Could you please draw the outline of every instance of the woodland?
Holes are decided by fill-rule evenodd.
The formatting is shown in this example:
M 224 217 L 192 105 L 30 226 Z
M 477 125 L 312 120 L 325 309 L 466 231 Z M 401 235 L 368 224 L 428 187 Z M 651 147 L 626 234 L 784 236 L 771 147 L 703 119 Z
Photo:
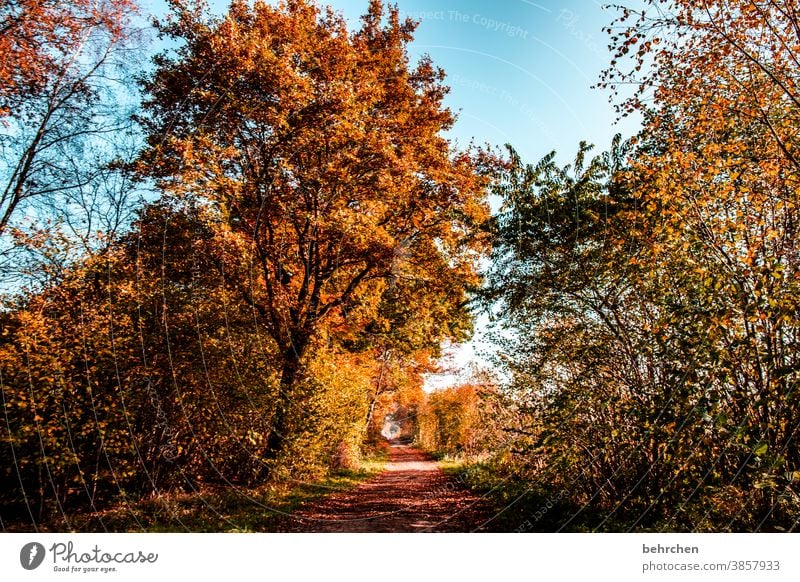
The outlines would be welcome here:
M 219 15 L 199 0 L 170 0 L 169 14 L 150 23 L 134 0 L 0 0 L 0 396 L 0 525 L 4 531 L 271 531 L 270 507 L 283 507 L 311 483 L 358 483 L 386 455 L 386 419 L 399 421 L 399 437 L 435 456 L 454 480 L 495 504 L 495 529 L 546 531 L 795 531 L 800 520 L 800 248 L 800 4 L 795 0 L 643 0 L 637 9 L 617 6 L 606 33 L 613 58 L 598 81 L 622 115 L 642 115 L 639 134 L 595 147 L 581 141 L 570 165 L 559 165 L 555 151 L 540 160 L 523 160 L 511 143 L 459 146 L 446 135 L 458 118 L 446 105 L 447 73 L 428 57 L 412 63 L 408 50 L 418 23 L 401 19 L 398 7 L 369 0 L 355 29 L 339 13 L 311 0 L 235 0 Z M 495 346 L 491 364 L 458 386 L 425 392 L 424 376 L 437 370 L 445 347 L 469 341 L 478 317 L 489 318 Z M 236 516 L 258 500 L 265 519 L 254 524 Z

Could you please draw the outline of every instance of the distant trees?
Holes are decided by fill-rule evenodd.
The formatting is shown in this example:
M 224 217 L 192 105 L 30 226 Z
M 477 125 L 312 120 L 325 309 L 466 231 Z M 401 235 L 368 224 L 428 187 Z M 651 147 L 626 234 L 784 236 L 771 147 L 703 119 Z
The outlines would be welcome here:
M 467 454 L 476 452 L 480 434 L 479 398 L 478 389 L 472 385 L 462 385 L 437 391 L 428 395 L 422 408 L 418 413 L 419 423 L 418 443 L 436 452 L 455 454 Z

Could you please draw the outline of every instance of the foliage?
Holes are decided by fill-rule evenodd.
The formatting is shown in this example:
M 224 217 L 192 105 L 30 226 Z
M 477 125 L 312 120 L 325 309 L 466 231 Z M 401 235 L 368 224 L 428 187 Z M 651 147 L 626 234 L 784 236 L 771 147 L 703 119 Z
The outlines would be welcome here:
M 485 249 L 486 189 L 493 160 L 477 150 L 457 151 L 443 135 L 455 118 L 441 103 L 447 91 L 442 74 L 426 57 L 412 67 L 406 51 L 415 26 L 373 0 L 358 32 L 348 32 L 341 17 L 310 2 L 291 1 L 280 4 L 234 2 L 223 18 L 208 17 L 202 4 L 172 3 L 173 13 L 157 27 L 174 47 L 155 58 L 155 71 L 140 78 L 147 97 L 137 117 L 148 138 L 135 164 L 88 162 L 80 168 L 96 176 L 124 175 L 121 192 L 128 193 L 131 177 L 155 186 L 161 197 L 139 208 L 129 225 L 124 218 L 101 225 L 103 243 L 76 247 L 68 231 L 96 202 L 63 169 L 107 130 L 114 146 L 125 142 L 115 125 L 102 124 L 103 77 L 119 62 L 108 56 L 126 46 L 128 4 L 107 3 L 85 23 L 100 59 L 84 58 L 67 29 L 49 37 L 37 71 L 3 95 L 23 101 L 25 115 L 43 113 L 44 138 L 23 151 L 33 162 L 27 174 L 12 174 L 9 183 L 33 201 L 34 186 L 46 189 L 56 180 L 88 207 L 65 206 L 64 215 L 48 224 L 13 230 L 16 243 L 37 259 L 30 268 L 41 277 L 8 297 L 1 315 L 0 376 L 7 428 L 0 443 L 3 519 L 70 525 L 69 516 L 79 509 L 101 510 L 112 504 L 223 485 L 249 487 L 359 468 L 375 413 L 418 401 L 422 373 L 431 367 L 443 340 L 465 340 L 472 330 L 467 300 L 480 281 L 476 265 Z M 55 208 L 55 196 L 38 197 L 44 210 Z M 55 59 L 76 54 L 75 69 Z M 95 6 L 78 2 L 75 15 Z M 47 69 L 63 65 L 61 78 Z
M 139 9 L 133 0 L 81 0 L 65 3 L 49 0 L 7 0 L 0 7 L 0 55 L 0 144 L 3 154 L 0 165 L 0 268 L 5 292 L 13 283 L 20 285 L 40 278 L 37 256 L 43 238 L 56 234 L 82 251 L 104 245 L 130 223 L 135 194 L 130 180 L 119 171 L 119 161 L 130 156 L 136 136 L 129 117 L 135 100 L 126 86 L 132 62 L 142 42 L 132 23 Z M 62 245 L 61 251 L 74 261 L 78 252 Z
M 201 10 L 174 3 L 175 15 L 159 27 L 164 35 L 183 44 L 174 55 L 160 55 L 154 76 L 143 83 L 148 96 L 142 117 L 150 145 L 141 157 L 140 171 L 157 179 L 164 190 L 174 196 L 192 195 L 217 209 L 228 228 L 248 242 L 253 256 L 252 276 L 240 293 L 259 315 L 267 333 L 278 346 L 280 382 L 269 445 L 271 457 L 280 457 L 292 433 L 288 418 L 308 370 L 305 361 L 309 347 L 324 332 L 339 341 L 389 335 L 395 327 L 411 328 L 406 319 L 413 312 L 418 332 L 406 341 L 424 339 L 423 347 L 435 346 L 444 337 L 462 337 L 469 318 L 463 308 L 466 290 L 477 283 L 476 260 L 482 245 L 474 229 L 486 217 L 485 184 L 471 153 L 454 151 L 440 133 L 452 126 L 453 115 L 441 105 L 447 89 L 441 84 L 443 73 L 426 58 L 411 69 L 406 52 L 415 25 L 400 21 L 397 9 L 390 10 L 383 25 L 383 2 L 373 0 L 358 32 L 348 33 L 343 17 L 304 1 L 290 0 L 275 7 L 265 2 L 234 2 L 221 20 L 204 18 Z M 407 296 L 414 311 L 399 310 Z
M 623 105 L 622 112 L 640 110 L 646 117 L 645 131 L 625 147 L 618 143 L 585 166 L 583 145 L 573 168 L 557 169 L 549 156 L 536 166 L 525 166 L 513 152 L 497 226 L 496 264 L 487 298 L 500 302 L 502 316 L 514 333 L 506 342 L 507 363 L 513 378 L 511 391 L 527 412 L 525 425 L 514 429 L 529 442 L 517 462 L 535 479 L 566 490 L 576 509 L 559 527 L 727 530 L 790 529 L 797 511 L 797 326 L 796 182 L 795 15 L 774 3 L 651 1 L 643 13 L 625 9 L 613 40 L 618 56 L 605 78 L 607 83 L 641 81 L 640 91 Z
M 192 487 L 205 479 L 250 482 L 265 470 L 257 450 L 263 448 L 268 427 L 259 411 L 267 407 L 275 383 L 268 352 L 263 350 L 246 308 L 232 304 L 225 279 L 241 253 L 234 242 L 213 235 L 213 224 L 190 208 L 146 207 L 134 231 L 118 244 L 76 266 L 59 284 L 26 299 L 4 315 L 2 385 L 8 436 L 3 438 L 4 492 L 25 503 L 36 520 L 81 498 L 93 506 L 124 490 L 157 491 L 175 486 Z
M 472 460 L 483 458 L 487 453 L 500 451 L 504 440 L 499 428 L 509 419 L 508 408 L 501 400 L 496 383 L 485 375 L 474 378 L 472 382 L 437 390 L 428 394 L 419 406 L 417 417 L 417 429 L 416 442 L 421 446 L 439 456 L 459 457 Z
M 616 101 L 621 114 L 641 113 L 643 132 L 597 156 L 582 142 L 573 163 L 560 168 L 553 153 L 531 166 L 509 145 L 503 159 L 479 148 L 457 149 L 444 135 L 456 118 L 445 106 L 444 73 L 426 57 L 412 65 L 408 50 L 416 24 L 372 0 L 357 29 L 349 30 L 343 17 L 308 0 L 233 2 L 224 15 L 212 18 L 203 2 L 170 1 L 171 14 L 156 25 L 169 47 L 139 79 L 145 98 L 135 116 L 147 140 L 137 150 L 116 82 L 130 72 L 135 6 L 129 2 L 15 0 L 2 4 L 0 87 L 1 148 L 0 261 L 5 296 L 0 314 L 0 384 L 6 429 L 0 438 L 0 500 L 4 524 L 91 529 L 86 510 L 120 528 L 175 529 L 161 509 L 193 515 L 190 528 L 215 529 L 226 519 L 196 519 L 200 504 L 211 504 L 247 530 L 274 526 L 264 511 L 239 519 L 252 506 L 237 495 L 244 490 L 262 505 L 291 503 L 274 491 L 293 481 L 357 471 L 388 420 L 399 423 L 431 452 L 474 464 L 456 468 L 459 481 L 483 490 L 507 507 L 496 527 L 517 530 L 794 530 L 799 509 L 800 254 L 797 247 L 800 102 L 800 21 L 790 3 L 730 0 L 644 0 L 639 9 L 624 8 L 610 29 L 614 57 L 600 84 L 608 88 L 634 85 L 633 95 Z M 422 375 L 434 369 L 443 344 L 470 337 L 476 296 L 497 326 L 497 376 L 424 395 Z M 154 187 L 159 195 L 130 214 L 136 186 Z M 495 193 L 502 206 L 490 219 L 486 191 Z M 478 272 L 491 243 L 491 262 Z

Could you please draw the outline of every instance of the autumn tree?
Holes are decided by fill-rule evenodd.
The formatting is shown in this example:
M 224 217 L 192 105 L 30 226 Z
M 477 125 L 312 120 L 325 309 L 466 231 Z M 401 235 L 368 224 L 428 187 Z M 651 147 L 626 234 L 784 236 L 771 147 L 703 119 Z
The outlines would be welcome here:
M 575 509 L 560 528 L 731 530 L 789 529 L 797 512 L 797 314 L 796 77 L 797 23 L 795 11 L 786 3 L 722 1 L 695 2 L 651 0 L 641 10 L 625 9 L 611 30 L 615 59 L 602 81 L 608 87 L 635 86 L 635 95 L 619 104 L 621 113 L 642 112 L 645 126 L 635 140 L 585 163 L 583 147 L 571 168 L 556 168 L 551 156 L 534 165 L 523 164 L 512 150 L 505 180 L 497 190 L 504 202 L 495 224 L 495 257 L 487 294 L 506 328 L 501 357 L 511 379 L 508 388 L 523 421 L 509 427 L 523 445 L 515 461 L 533 479 L 568 490 Z
M 800 41 L 797 9 L 791 2 L 648 1 L 640 11 L 624 10 L 613 38 L 618 58 L 605 75 L 609 84 L 634 81 L 639 92 L 622 106 L 646 111 L 645 148 L 634 165 L 648 208 L 659 216 L 650 233 L 660 244 L 652 249 L 651 260 L 677 265 L 682 291 L 668 294 L 682 309 L 682 318 L 695 320 L 684 328 L 681 340 L 694 345 L 698 381 L 717 406 L 716 424 L 708 431 L 728 436 L 711 470 L 697 480 L 695 494 L 714 489 L 714 475 L 723 475 L 724 490 L 733 491 L 753 483 L 757 490 L 748 497 L 753 515 L 741 511 L 736 519 L 766 522 L 785 519 L 797 497 L 793 476 L 798 467 L 796 400 L 798 329 L 797 293 L 800 265 L 797 252 L 798 199 L 797 194 L 799 97 L 797 72 Z
M 479 417 L 479 402 L 478 387 L 466 384 L 436 391 L 428 395 L 420 413 L 420 423 L 418 440 L 422 446 L 438 452 L 454 454 L 472 453 L 476 448 L 480 428 Z
M 78 59 L 83 47 L 95 31 L 105 31 L 119 39 L 124 33 L 125 21 L 134 7 L 133 3 L 126 1 L 102 3 L 91 0 L 79 0 L 66 5 L 48 0 L 10 0 L 3 3 L 0 48 L 4 57 L 0 67 L 0 110 L 4 116 L 15 115 L 16 109 L 30 94 L 45 90 L 59 77 L 65 76 L 67 66 Z
M 412 67 L 406 54 L 415 24 L 401 21 L 397 9 L 385 11 L 381 1 L 373 0 L 357 31 L 349 31 L 342 16 L 302 0 L 288 0 L 277 5 L 234 1 L 224 18 L 205 17 L 202 7 L 174 3 L 172 16 L 159 25 L 162 33 L 181 47 L 157 58 L 155 74 L 143 83 L 148 96 L 141 119 L 148 135 L 148 148 L 141 157 L 140 172 L 155 178 L 168 196 L 193 197 L 214 208 L 223 224 L 253 248 L 251 279 L 238 292 L 251 304 L 280 353 L 280 383 L 268 456 L 277 457 L 291 431 L 288 419 L 304 374 L 304 358 L 322 330 L 335 340 L 383 333 L 395 326 L 396 317 L 414 318 L 428 347 L 449 336 L 461 339 L 470 328 L 464 302 L 469 288 L 477 284 L 476 265 L 483 244 L 475 229 L 486 218 L 485 180 L 474 153 L 456 150 L 442 135 L 455 119 L 442 103 L 447 91 L 443 73 L 427 57 Z
M 6 430 L 0 439 L 3 518 L 70 526 L 75 513 L 85 509 L 100 510 L 129 493 L 139 496 L 195 487 L 206 481 L 247 485 L 263 479 L 269 413 L 276 387 L 275 354 L 264 344 L 263 331 L 253 323 L 252 310 L 237 295 L 237 279 L 248 276 L 241 256 L 248 254 L 236 239 L 219 232 L 215 218 L 199 208 L 173 202 L 149 205 L 140 210 L 130 232 L 69 267 L 58 282 L 40 291 L 23 293 L 3 312 L 0 371 Z
M 129 156 L 133 150 L 132 127 L 126 107 L 135 103 L 125 90 L 126 65 L 138 43 L 132 22 L 138 8 L 132 0 L 57 2 L 49 0 L 9 0 L 0 7 L 0 116 L 0 146 L 4 150 L 0 168 L 0 234 L 5 237 L 5 251 L 16 242 L 24 247 L 42 231 L 53 231 L 57 224 L 74 239 L 86 245 L 99 231 L 118 232 L 130 219 L 131 184 L 109 165 L 116 159 Z M 15 256 L 5 261 L 4 271 L 9 271 L 19 259 Z M 14 226 L 15 241 L 9 240 L 9 226 Z
M 596 496 L 601 503 L 614 496 L 617 489 L 636 482 L 653 464 L 659 452 L 645 447 L 623 467 L 617 466 L 640 433 L 634 433 L 629 415 L 636 409 L 645 418 L 656 405 L 650 395 L 669 392 L 670 383 L 663 371 L 671 360 L 653 341 L 649 329 L 658 312 L 640 279 L 640 268 L 632 260 L 642 243 L 637 238 L 636 198 L 622 179 L 632 147 L 617 136 L 610 151 L 590 157 L 591 147 L 582 143 L 573 163 L 561 168 L 556 164 L 554 151 L 536 164 L 525 164 L 511 147 L 504 180 L 495 188 L 503 203 L 494 220 L 494 250 L 483 296 L 503 333 L 497 333 L 498 366 L 507 371 L 507 404 L 517 412 L 505 425 L 509 443 L 505 447 L 516 459 L 517 470 L 531 479 L 543 479 L 551 489 L 568 486 L 575 498 Z

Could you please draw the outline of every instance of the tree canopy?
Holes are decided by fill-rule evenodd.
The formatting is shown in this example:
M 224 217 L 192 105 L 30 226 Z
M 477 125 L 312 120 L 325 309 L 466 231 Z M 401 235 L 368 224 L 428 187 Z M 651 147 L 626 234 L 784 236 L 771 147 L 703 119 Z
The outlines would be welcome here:
M 242 297 L 255 308 L 282 357 L 281 385 L 286 399 L 297 381 L 301 361 L 311 341 L 323 328 L 342 338 L 365 332 L 384 334 L 405 316 L 391 305 L 409 300 L 430 346 L 447 337 L 462 337 L 466 292 L 477 284 L 476 263 L 484 243 L 475 230 L 486 218 L 485 179 L 478 171 L 478 160 L 469 152 L 454 151 L 442 133 L 453 124 L 453 115 L 441 104 L 446 92 L 443 73 L 428 58 L 411 67 L 406 51 L 415 25 L 410 21 L 401 22 L 396 7 L 385 14 L 382 2 L 372 1 L 358 31 L 350 33 L 341 16 L 304 1 L 288 1 L 276 7 L 264 2 L 234 2 L 226 16 L 215 20 L 181 7 L 161 29 L 164 34 L 183 43 L 175 56 L 159 56 L 157 72 L 147 82 L 143 119 L 149 143 L 139 167 L 173 196 L 191 196 L 214 207 L 223 223 L 252 249 L 252 274 L 241 286 Z M 275 420 L 276 435 L 284 432 L 282 404 Z

